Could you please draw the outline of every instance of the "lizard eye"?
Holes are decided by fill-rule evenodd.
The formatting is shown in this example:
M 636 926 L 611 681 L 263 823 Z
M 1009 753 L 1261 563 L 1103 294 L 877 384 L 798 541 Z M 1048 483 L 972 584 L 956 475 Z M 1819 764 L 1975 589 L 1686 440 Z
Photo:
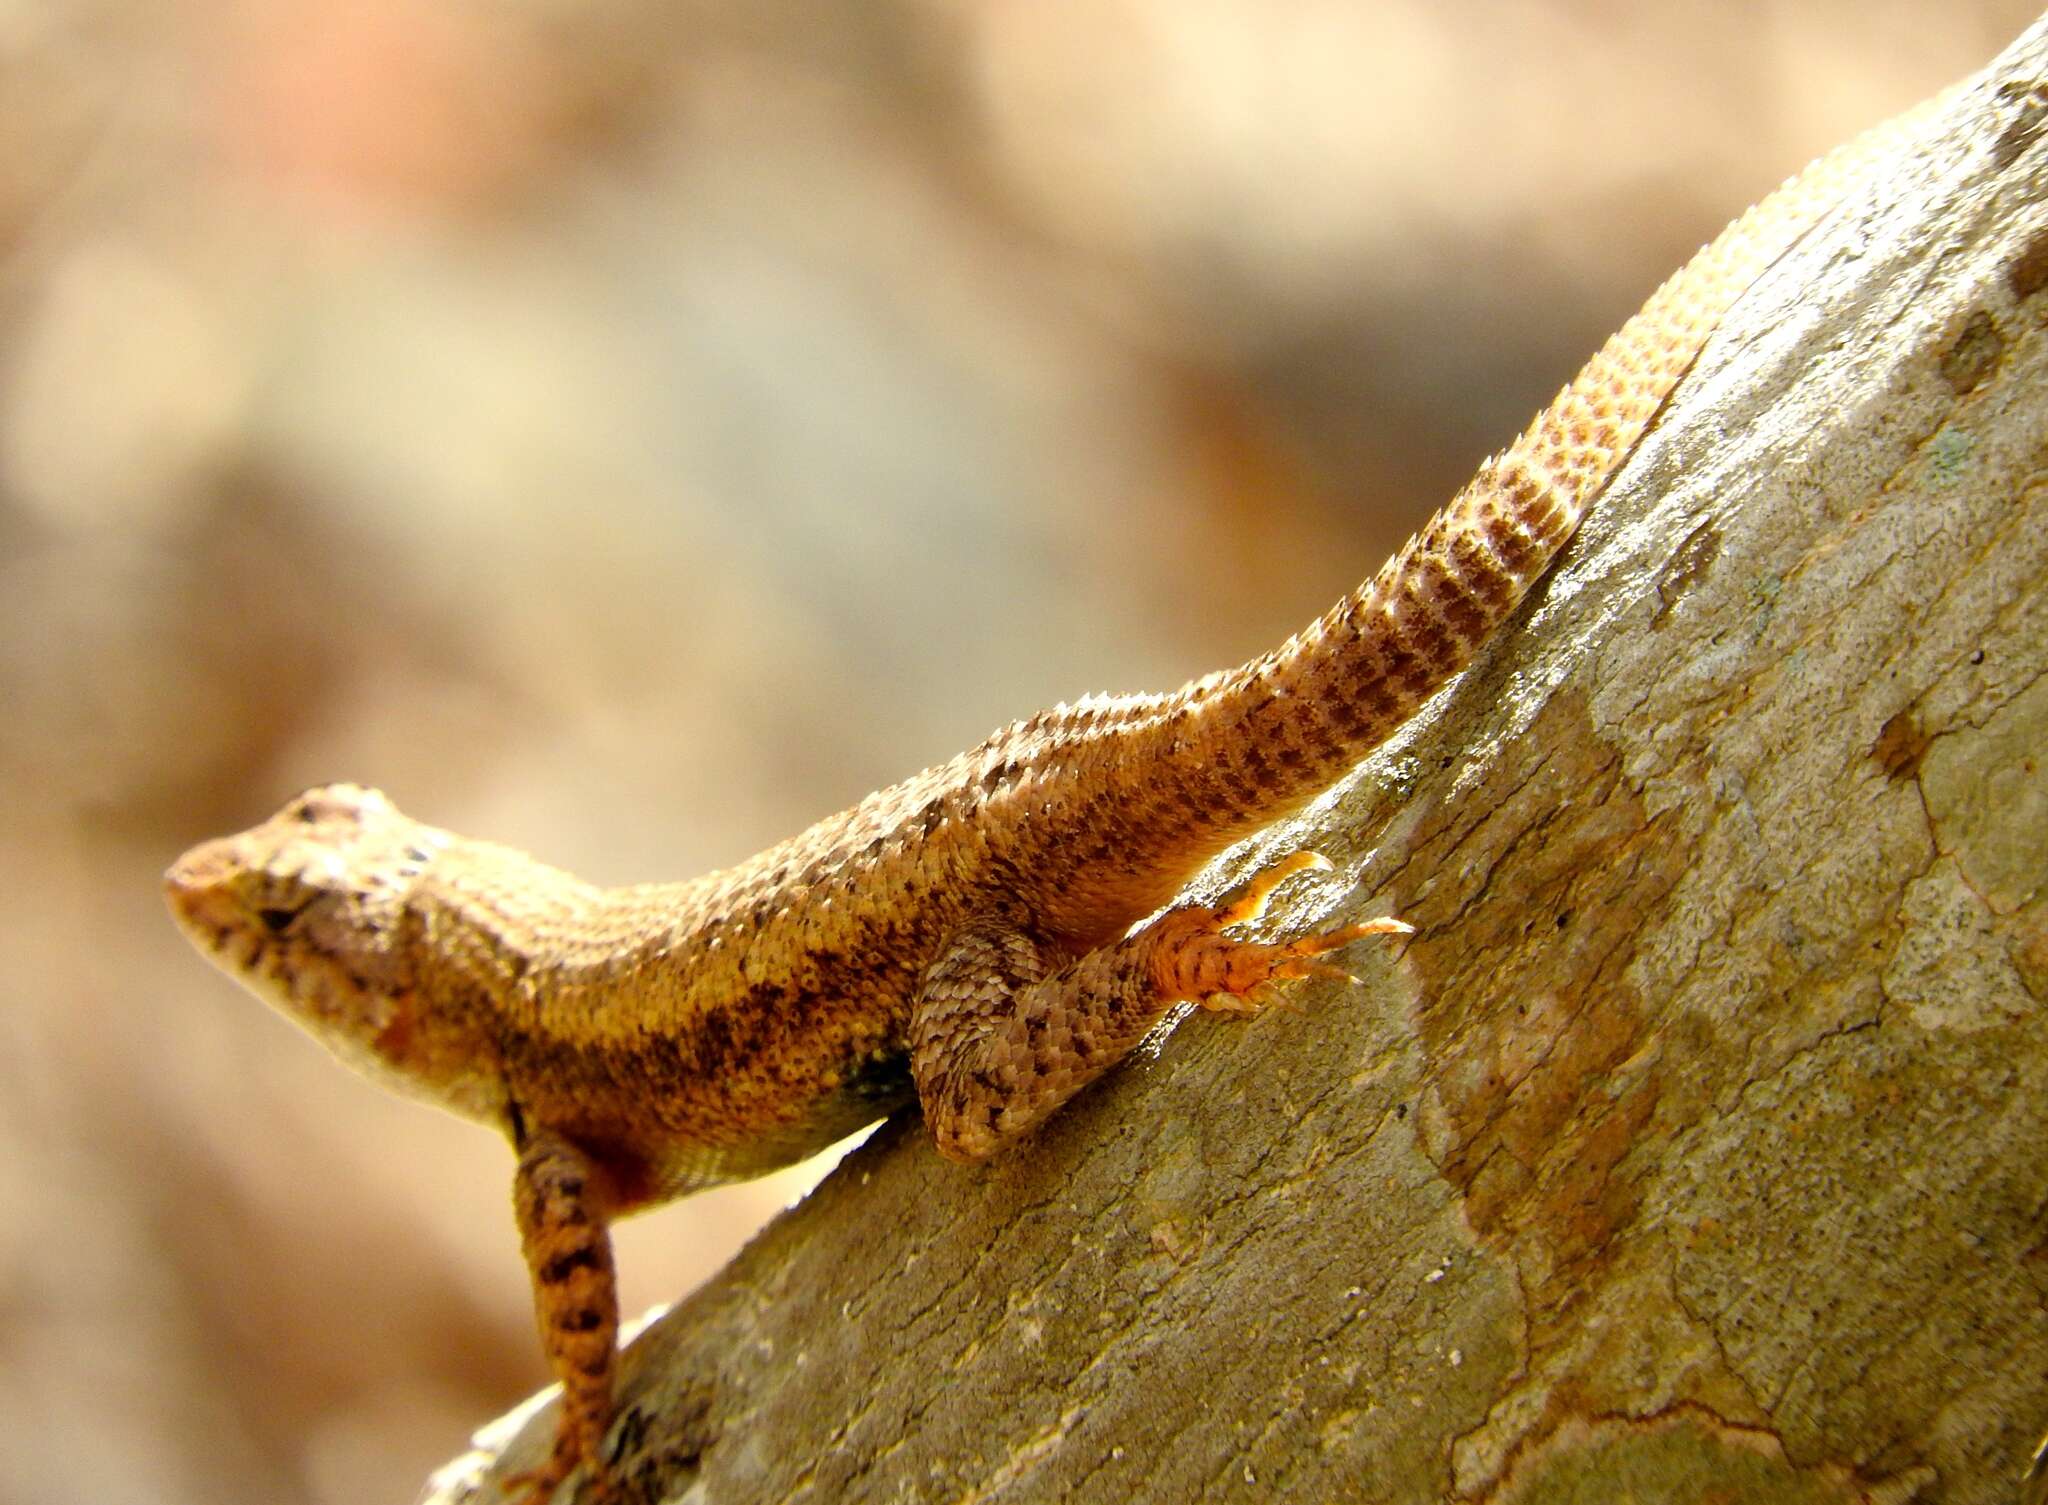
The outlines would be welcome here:
M 257 910 L 257 916 L 267 931 L 273 934 L 282 933 L 297 917 L 301 910 L 275 907 L 267 907 Z

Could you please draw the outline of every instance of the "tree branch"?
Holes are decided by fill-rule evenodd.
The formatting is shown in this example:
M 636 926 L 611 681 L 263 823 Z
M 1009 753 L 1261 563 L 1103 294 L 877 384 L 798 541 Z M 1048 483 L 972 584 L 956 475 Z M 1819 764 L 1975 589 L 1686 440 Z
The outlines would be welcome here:
M 2048 22 L 1929 120 L 1923 137 L 1745 298 L 1544 590 L 1465 678 L 1307 817 L 1261 839 L 1264 854 L 1311 845 L 1351 871 L 1281 919 L 1292 928 L 1391 907 L 1420 928 L 1405 950 L 1361 948 L 1362 988 L 1316 986 L 1250 1025 L 1195 1018 L 1076 1103 L 1020 1153 L 981 1169 L 941 1162 L 912 1121 L 892 1124 L 631 1350 L 621 1471 L 656 1495 L 735 1501 L 1056 1500 L 1603 1498 L 1623 1478 L 1644 1498 L 1694 1498 L 1710 1482 L 1734 1499 L 2007 1501 L 2048 1418 L 2048 863 L 2048 510 L 2042 476 L 2048 441 Z M 509 1443 L 503 1470 L 535 1462 L 550 1435 L 543 1417 Z M 476 1459 L 437 1498 L 498 1502 Z

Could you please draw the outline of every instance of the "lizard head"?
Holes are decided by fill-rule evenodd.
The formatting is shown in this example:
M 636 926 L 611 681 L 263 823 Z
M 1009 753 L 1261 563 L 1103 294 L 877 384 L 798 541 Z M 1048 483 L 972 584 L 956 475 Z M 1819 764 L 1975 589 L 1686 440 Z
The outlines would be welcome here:
M 407 901 L 416 881 L 448 837 L 407 817 L 376 790 L 338 784 L 308 790 L 258 827 L 196 846 L 179 858 L 164 877 L 167 901 L 180 927 L 215 964 L 311 1033 L 352 1066 L 385 1078 L 406 1050 L 414 966 L 406 930 Z

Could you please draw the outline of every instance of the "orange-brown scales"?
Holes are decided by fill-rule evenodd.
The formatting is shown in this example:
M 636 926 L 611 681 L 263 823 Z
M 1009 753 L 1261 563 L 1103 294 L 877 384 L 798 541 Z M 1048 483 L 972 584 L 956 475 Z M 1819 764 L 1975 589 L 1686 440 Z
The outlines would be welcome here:
M 1814 166 L 1731 227 L 1666 284 L 1534 422 L 1368 583 L 1272 653 L 1164 696 L 1093 698 L 1013 724 L 968 753 L 877 794 L 734 868 L 685 882 L 602 890 L 518 853 L 413 822 L 377 792 L 348 784 L 313 790 L 252 831 L 194 848 L 167 875 L 170 905 L 188 935 L 221 966 L 368 1074 L 507 1132 L 518 1152 L 514 1201 L 548 1357 L 565 1393 L 553 1459 L 521 1482 L 538 1502 L 582 1465 L 596 1494 L 610 1491 L 600 1449 L 610 1421 L 617 1314 L 607 1223 L 624 1212 L 798 1159 L 916 1097 L 943 1153 L 977 1159 L 1014 1140 L 1111 1066 L 1177 1001 L 1248 1013 L 1276 980 L 1331 970 L 1316 957 L 1363 935 L 1405 928 L 1387 920 L 1271 947 L 1227 936 L 1303 858 L 1267 871 L 1220 908 L 1177 907 L 1144 924 L 1225 846 L 1304 803 L 1357 762 L 1463 666 L 1543 572 L 1649 426 L 1731 303 L 1903 128 L 1893 126 Z

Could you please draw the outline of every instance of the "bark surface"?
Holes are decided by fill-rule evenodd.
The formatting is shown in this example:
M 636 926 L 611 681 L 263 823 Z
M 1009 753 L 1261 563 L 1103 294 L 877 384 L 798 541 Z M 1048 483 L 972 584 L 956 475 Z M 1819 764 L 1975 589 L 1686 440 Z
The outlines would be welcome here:
M 2048 1417 L 2048 407 L 2048 21 L 1943 107 L 1869 200 L 1847 205 L 1770 272 L 1736 311 L 1550 579 L 1465 676 L 1323 802 L 1220 864 L 1199 892 L 1298 846 L 1324 851 L 1341 871 L 1272 917 L 1282 931 L 1392 910 L 1420 928 L 1406 948 L 1360 947 L 1361 987 L 1313 985 L 1250 1025 L 1196 1017 L 1082 1097 L 1018 1153 L 984 1168 L 942 1162 L 913 1119 L 892 1124 L 628 1352 L 615 1450 L 646 1497 L 711 1501 L 1572 1500 L 2011 1501 Z M 553 1426 L 542 1413 L 447 1471 L 434 1499 L 498 1502 L 497 1477 L 538 1461 Z

